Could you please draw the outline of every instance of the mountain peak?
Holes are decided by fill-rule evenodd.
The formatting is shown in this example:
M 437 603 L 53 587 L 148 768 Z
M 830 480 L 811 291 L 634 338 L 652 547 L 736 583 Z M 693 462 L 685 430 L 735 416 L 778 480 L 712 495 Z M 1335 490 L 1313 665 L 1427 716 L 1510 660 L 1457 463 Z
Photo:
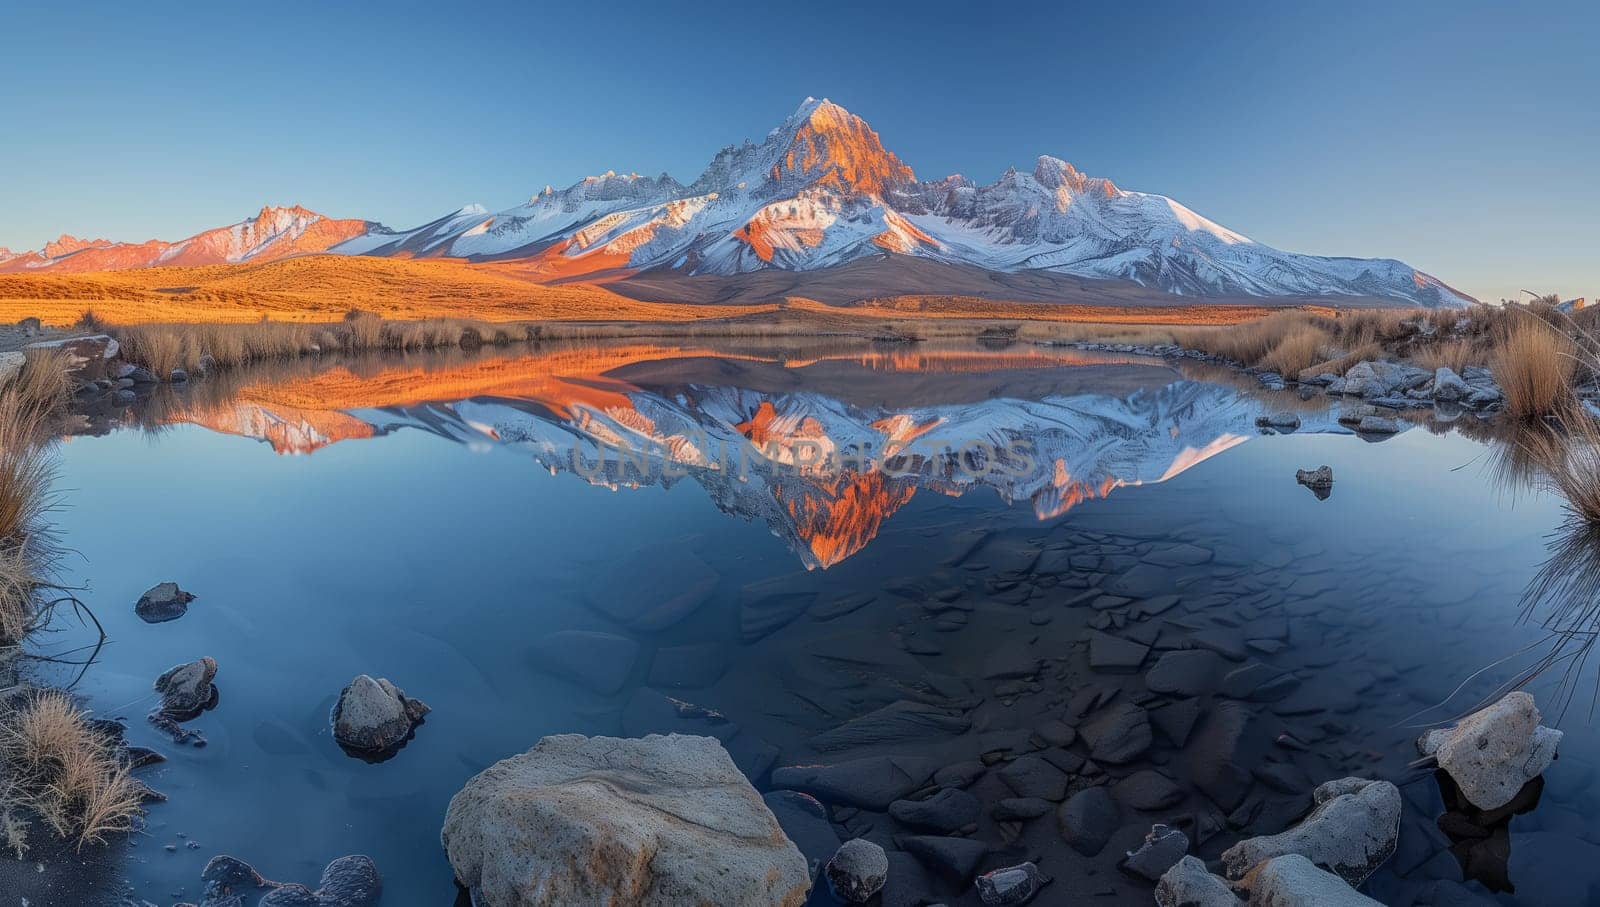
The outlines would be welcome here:
M 63 233 L 55 240 L 45 243 L 41 250 L 44 257 L 53 259 L 89 248 L 99 248 L 111 245 L 110 241 L 105 239 L 85 239 Z
M 878 134 L 861 118 L 829 100 L 808 97 L 772 138 L 779 142 L 778 156 L 767 175 L 773 182 L 783 185 L 819 185 L 845 192 L 882 196 L 891 188 L 915 182 L 914 172 L 883 146 Z

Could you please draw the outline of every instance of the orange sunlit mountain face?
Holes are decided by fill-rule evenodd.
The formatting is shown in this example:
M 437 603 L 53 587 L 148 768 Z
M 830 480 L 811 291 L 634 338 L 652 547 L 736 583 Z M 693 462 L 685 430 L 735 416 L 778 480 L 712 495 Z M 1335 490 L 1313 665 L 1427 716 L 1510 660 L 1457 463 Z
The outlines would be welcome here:
M 793 356 L 728 352 L 694 344 L 639 342 L 562 345 L 512 356 L 478 356 L 425 364 L 406 359 L 376 367 L 337 364 L 297 376 L 262 375 L 213 402 L 181 395 L 160 416 L 166 424 L 186 423 L 264 441 L 280 454 L 309 454 L 335 443 L 375 437 L 371 411 L 401 412 L 422 406 L 457 412 L 465 401 L 503 405 L 566 429 L 576 443 L 635 446 L 693 471 L 728 470 L 679 427 L 663 427 L 639 403 L 682 392 L 642 386 L 625 376 L 671 374 L 681 366 L 715 362 L 718 368 L 752 367 L 803 375 L 839 368 L 922 377 L 1005 374 L 1117 364 L 1113 358 L 1068 349 L 1037 347 L 996 350 L 917 348 L 855 348 Z M 871 433 L 872 456 L 853 461 L 817 416 L 795 409 L 784 393 L 742 391 L 751 402 L 723 427 L 770 467 L 787 467 L 764 484 L 771 513 L 782 515 L 782 535 L 801 548 L 808 563 L 827 568 L 862 550 L 921 487 L 958 496 L 968 487 L 939 477 L 874 468 L 940 431 L 940 417 L 891 410 L 863 423 Z M 1073 477 L 1064 460 L 1055 460 L 1030 497 L 1040 519 L 1057 518 L 1079 504 L 1141 480 L 1136 476 Z M 1158 480 L 1164 480 L 1245 439 L 1227 435 L 1207 445 L 1183 449 Z M 464 429 L 492 441 L 502 441 L 498 427 L 463 415 Z M 591 483 L 618 487 L 640 483 L 589 475 Z

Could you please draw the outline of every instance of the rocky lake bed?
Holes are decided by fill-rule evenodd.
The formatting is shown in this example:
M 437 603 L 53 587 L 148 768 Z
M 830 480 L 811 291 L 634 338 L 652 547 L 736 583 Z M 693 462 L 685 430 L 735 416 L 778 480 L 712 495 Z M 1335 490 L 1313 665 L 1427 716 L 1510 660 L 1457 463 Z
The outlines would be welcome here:
M 100 893 L 134 903 L 269 904 L 466 904 L 465 881 L 485 904 L 586 903 L 617 891 L 645 903 L 678 903 L 697 887 L 716 903 L 1022 904 L 1029 903 L 1584 904 L 1598 891 L 1594 732 L 1551 677 L 1501 698 L 1542 629 L 1521 607 L 1561 510 L 1539 493 L 1511 497 L 1491 477 L 1493 404 L 1481 377 L 1372 371 L 1373 390 L 1284 388 L 1157 349 L 949 351 L 914 358 L 871 349 L 752 365 L 702 351 L 664 350 L 616 364 L 602 348 L 558 361 L 447 361 L 407 391 L 381 366 L 236 381 L 223 393 L 108 386 L 61 457 L 70 506 L 59 519 L 111 641 L 79 688 L 100 717 L 120 721 L 129 744 L 161 753 L 138 776 L 162 794 Z M 839 453 L 887 439 L 933 451 L 983 441 L 986 469 L 924 453 L 903 470 L 792 469 L 806 444 Z M 737 475 L 702 455 L 740 439 L 780 450 Z M 533 865 L 590 867 L 529 885 Z M 618 438 L 632 439 L 642 460 L 604 458 Z M 510 787 L 520 813 L 490 805 Z

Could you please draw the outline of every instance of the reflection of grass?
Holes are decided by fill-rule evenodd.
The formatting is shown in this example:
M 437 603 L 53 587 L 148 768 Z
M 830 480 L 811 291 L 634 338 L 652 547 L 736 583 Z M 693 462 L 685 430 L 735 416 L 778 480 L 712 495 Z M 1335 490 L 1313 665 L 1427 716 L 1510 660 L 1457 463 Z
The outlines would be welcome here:
M 58 835 L 75 839 L 79 846 L 103 842 L 108 834 L 129 831 L 142 806 L 144 786 L 132 778 L 128 768 L 119 761 L 114 746 L 93 728 L 69 695 L 59 691 L 39 690 L 24 694 L 0 720 L 0 763 L 4 764 L 7 787 L 0 811 L 10 816 L 12 807 L 22 807 L 33 812 Z M 18 823 L 8 818 L 8 846 L 21 851 L 26 842 L 16 840 Z

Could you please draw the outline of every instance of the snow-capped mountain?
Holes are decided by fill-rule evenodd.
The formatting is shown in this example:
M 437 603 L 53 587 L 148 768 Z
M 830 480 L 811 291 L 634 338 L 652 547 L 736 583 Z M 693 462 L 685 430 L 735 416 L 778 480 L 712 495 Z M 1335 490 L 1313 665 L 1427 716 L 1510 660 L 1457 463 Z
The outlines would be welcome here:
M 337 253 L 528 260 L 532 272 L 552 279 L 663 270 L 693 275 L 738 275 L 767 270 L 815 271 L 870 257 L 900 255 L 1003 272 L 1038 272 L 1126 282 L 1170 294 L 1217 297 L 1279 296 L 1387 299 L 1433 306 L 1466 306 L 1471 298 L 1397 260 L 1320 257 L 1275 250 L 1204 218 L 1168 197 L 1122 189 L 1106 179 L 1088 177 L 1060 158 L 1041 156 L 1030 171 L 1011 170 L 986 187 L 959 175 L 921 182 L 862 119 L 827 100 L 808 99 L 762 142 L 724 148 L 693 183 L 608 172 L 561 190 L 544 189 L 525 204 L 496 214 L 474 205 L 410 231 L 375 230 L 333 248 Z
M 37 252 L 10 253 L 0 250 L 0 271 L 28 271 L 84 272 L 162 266 L 190 266 L 273 260 L 299 254 L 324 251 L 337 244 L 382 228 L 375 223 L 352 219 L 330 219 L 299 206 L 279 207 L 267 206 L 255 216 L 229 226 L 208 230 L 176 242 L 153 240 L 141 243 L 112 242 L 104 239 L 87 240 L 65 235 L 46 244 Z

